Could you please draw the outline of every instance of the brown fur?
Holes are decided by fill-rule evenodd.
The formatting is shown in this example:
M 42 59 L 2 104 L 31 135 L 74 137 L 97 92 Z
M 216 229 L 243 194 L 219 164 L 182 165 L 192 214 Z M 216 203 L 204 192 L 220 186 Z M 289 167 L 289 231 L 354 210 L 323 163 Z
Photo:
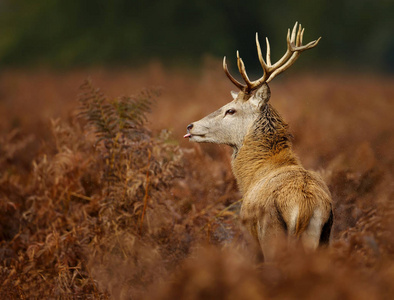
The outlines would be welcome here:
M 274 108 L 269 103 L 270 93 L 268 85 L 264 84 L 255 94 L 247 94 L 241 91 L 233 101 L 227 104 L 216 112 L 189 126 L 189 140 L 199 142 L 210 142 L 231 145 L 234 150 L 232 162 L 232 168 L 240 189 L 243 194 L 243 202 L 241 210 L 241 218 L 245 226 L 261 247 L 266 260 L 271 260 L 275 258 L 278 242 L 285 236 L 291 241 L 301 240 L 306 249 L 315 249 L 321 241 L 326 241 L 329 236 L 332 223 L 331 198 L 329 190 L 318 174 L 304 169 L 292 149 L 291 136 L 288 131 L 288 126 Z M 230 116 L 225 113 L 229 108 L 234 112 Z M 323 227 L 325 237 L 321 238 Z
M 261 118 L 258 118 L 252 128 L 246 136 L 243 145 L 233 159 L 232 168 L 240 188 L 244 195 L 244 199 L 241 211 L 241 218 L 254 237 L 262 246 L 266 239 L 259 235 L 259 224 L 268 218 L 270 223 L 269 227 L 273 232 L 269 233 L 270 238 L 278 237 L 283 234 L 294 237 L 298 239 L 302 238 L 308 227 L 314 211 L 318 208 L 322 211 L 323 226 L 330 216 L 331 208 L 331 198 L 328 188 L 319 176 L 315 173 L 305 170 L 291 148 L 290 136 L 287 129 L 287 125 L 272 106 L 266 104 L 263 109 Z M 295 206 L 299 207 L 295 226 L 291 228 L 291 213 Z M 305 237 L 305 247 L 314 248 L 308 241 Z M 283 219 L 286 226 L 279 220 Z

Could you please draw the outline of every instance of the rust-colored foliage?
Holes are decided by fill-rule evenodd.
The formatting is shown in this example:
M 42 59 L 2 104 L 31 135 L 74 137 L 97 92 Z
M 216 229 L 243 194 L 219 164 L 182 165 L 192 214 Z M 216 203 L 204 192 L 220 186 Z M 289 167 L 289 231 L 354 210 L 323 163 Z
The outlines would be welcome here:
M 86 77 L 84 72 L 57 74 L 44 71 L 33 74 L 8 71 L 0 76 L 0 93 L 5 100 L 0 103 L 0 298 L 181 299 L 389 299 L 394 293 L 393 285 L 394 277 L 393 133 L 392 116 L 394 91 L 390 80 L 356 77 L 339 78 L 327 75 L 323 78 L 301 77 L 272 84 L 272 103 L 289 123 L 295 137 L 293 146 L 306 166 L 320 171 L 330 187 L 335 204 L 335 216 L 332 246 L 307 255 L 302 249 L 292 248 L 275 264 L 263 264 L 241 229 L 237 216 L 241 201 L 229 164 L 230 154 L 225 147 L 190 145 L 180 139 L 186 125 L 223 104 L 231 87 L 223 75 L 212 70 L 220 70 L 219 64 L 211 62 L 199 76 L 167 72 L 154 65 L 144 72 L 108 71 L 94 71 L 93 78 L 110 93 L 118 90 L 122 93 L 140 90 L 150 82 L 162 85 L 161 96 L 154 88 L 126 97 L 109 97 L 87 81 L 78 92 L 75 88 Z M 161 128 L 173 128 L 174 135 Z M 130 76 L 133 80 L 127 92 Z

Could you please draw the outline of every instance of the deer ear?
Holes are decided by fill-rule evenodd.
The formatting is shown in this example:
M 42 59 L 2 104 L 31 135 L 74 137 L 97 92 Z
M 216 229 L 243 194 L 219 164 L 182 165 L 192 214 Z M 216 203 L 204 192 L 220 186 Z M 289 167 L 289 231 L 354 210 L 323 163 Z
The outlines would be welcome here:
M 235 101 L 236 97 L 237 99 L 238 93 L 239 92 L 232 91 L 231 90 L 231 95 Z
M 270 94 L 270 89 L 267 83 L 265 83 L 256 91 L 255 96 L 255 97 L 261 104 L 266 103 L 269 101 L 271 93 Z

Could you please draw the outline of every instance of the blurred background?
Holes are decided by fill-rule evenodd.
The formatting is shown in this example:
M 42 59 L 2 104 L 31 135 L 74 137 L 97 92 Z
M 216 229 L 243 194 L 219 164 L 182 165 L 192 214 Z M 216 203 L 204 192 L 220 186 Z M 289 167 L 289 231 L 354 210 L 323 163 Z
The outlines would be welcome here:
M 0 0 L 0 262 L 0 299 L 92 298 L 103 299 L 392 299 L 394 294 L 394 121 L 394 0 L 382 0 L 259 1 L 181 0 L 93 0 L 74 1 L 54 0 Z M 263 76 L 254 42 L 257 31 L 265 53 L 264 37 L 269 36 L 273 62 L 286 52 L 286 33 L 297 20 L 305 27 L 304 43 L 323 37 L 318 46 L 304 53 L 293 66 L 270 83 L 272 104 L 289 124 L 294 149 L 305 167 L 319 172 L 328 185 L 333 197 L 335 218 L 330 251 L 318 251 L 315 256 L 296 249 L 278 265 L 258 268 L 244 240 L 238 215 L 240 195 L 230 167 L 231 149 L 225 146 L 193 144 L 182 138 L 188 124 L 205 116 L 232 99 L 229 92 L 236 89 L 222 71 L 222 58 L 226 55 L 232 75 L 240 79 L 236 66 L 236 49 L 240 52 L 251 80 Z M 140 134 L 119 137 L 120 128 L 124 128 L 125 117 L 143 120 L 143 113 L 125 114 L 124 102 L 132 106 L 131 111 L 149 111 L 146 123 L 140 125 Z M 80 90 L 86 78 L 92 81 Z M 207 243 L 210 248 L 198 254 Z M 102 141 L 103 132 L 110 137 Z
M 312 127 L 331 143 L 316 151 L 321 157 L 305 156 L 307 167 L 314 167 L 334 156 L 337 150 L 334 145 L 349 143 L 348 134 L 362 142 L 371 138 L 371 124 L 375 122 L 376 138 L 392 137 L 389 127 L 393 102 L 391 98 L 394 68 L 394 0 L 379 0 L 263 1 L 224 1 L 216 0 L 186 1 L 178 0 L 158 1 L 94 0 L 76 1 L 46 0 L 0 0 L 0 130 L 5 133 L 16 128 L 35 135 L 38 140 L 49 136 L 48 119 L 69 116 L 78 106 L 79 87 L 88 77 L 110 97 L 133 94 L 144 88 L 159 88 L 162 94 L 149 117 L 148 127 L 158 132 L 164 128 L 172 131 L 177 142 L 184 146 L 191 146 L 182 137 L 188 124 L 206 115 L 230 100 L 229 91 L 235 88 L 223 73 L 222 60 L 226 55 L 231 73 L 241 81 L 236 65 L 236 50 L 240 51 L 250 78 L 255 79 L 262 75 L 255 44 L 255 33 L 259 32 L 260 42 L 265 53 L 264 37 L 269 37 L 273 62 L 285 54 L 287 29 L 292 27 L 297 20 L 305 27 L 304 43 L 323 37 L 318 46 L 302 54 L 300 59 L 287 71 L 276 78 L 271 85 L 274 105 L 288 121 L 296 136 L 295 145 L 297 149 L 314 147 L 315 139 L 302 139 L 310 129 L 305 122 L 325 122 L 325 127 Z M 314 120 L 321 110 L 325 110 L 325 119 Z M 341 127 L 342 118 L 351 123 Z M 347 120 L 350 111 L 353 119 Z
M 42 65 L 60 68 L 101 65 L 120 66 L 140 66 L 152 60 L 158 60 L 169 66 L 198 66 L 204 56 L 209 55 L 219 58 L 224 56 L 235 57 L 235 50 L 239 50 L 249 69 L 258 66 L 254 37 L 255 31 L 259 32 L 261 42 L 268 35 L 272 47 L 274 60 L 279 58 L 286 49 L 286 30 L 299 20 L 306 29 L 304 42 L 323 36 L 320 46 L 309 53 L 303 64 L 297 64 L 297 68 L 304 67 L 312 63 L 316 66 L 332 69 L 340 67 L 356 71 L 375 71 L 394 72 L 394 0 L 344 0 L 298 1 L 284 0 L 279 2 L 272 0 L 231 1 L 211 0 L 192 1 L 172 0 L 165 1 L 89 0 L 82 1 L 42 0 L 31 1 L 25 0 L 0 0 L 0 64 L 8 66 L 33 66 Z

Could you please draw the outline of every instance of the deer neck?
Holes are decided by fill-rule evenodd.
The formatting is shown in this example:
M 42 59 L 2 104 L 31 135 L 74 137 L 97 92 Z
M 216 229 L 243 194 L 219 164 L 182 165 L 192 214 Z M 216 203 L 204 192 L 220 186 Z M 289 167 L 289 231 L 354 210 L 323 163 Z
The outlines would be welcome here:
M 300 165 L 300 162 L 292 150 L 290 138 L 292 138 L 288 131 L 288 126 L 272 106 L 268 104 L 262 108 L 261 113 L 249 130 L 244 139 L 241 147 L 234 150 L 232 165 L 233 172 L 240 188 L 243 193 L 257 180 L 265 176 L 279 168 L 292 165 Z

